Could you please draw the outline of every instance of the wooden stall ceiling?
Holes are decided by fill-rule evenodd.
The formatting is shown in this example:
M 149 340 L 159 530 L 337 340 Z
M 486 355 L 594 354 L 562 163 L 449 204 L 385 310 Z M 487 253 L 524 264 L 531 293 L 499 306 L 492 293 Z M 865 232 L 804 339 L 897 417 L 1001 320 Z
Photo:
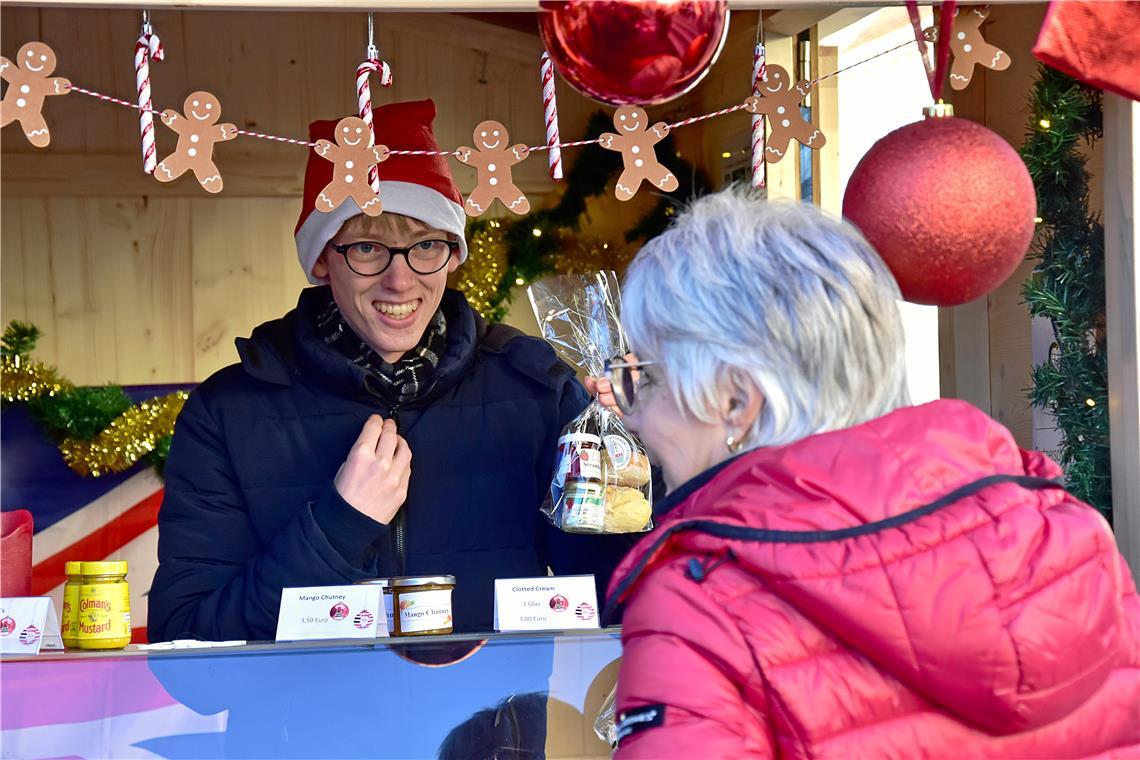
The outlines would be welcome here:
M 76 94 L 49 100 L 46 108 L 53 139 L 48 150 L 33 150 L 14 127 L 3 130 L 0 187 L 2 215 L 2 320 L 30 319 L 45 332 L 36 354 L 79 384 L 197 381 L 236 359 L 232 340 L 292 307 L 305 280 L 297 264 L 292 234 L 299 207 L 306 148 L 244 138 L 219 146 L 216 159 L 227 184 L 222 196 L 207 195 L 189 175 L 165 186 L 142 174 L 136 112 Z M 155 11 L 153 19 L 167 52 L 167 61 L 151 64 L 156 108 L 177 107 L 189 91 L 208 88 L 220 97 L 223 118 L 245 128 L 304 138 L 311 119 L 347 114 L 354 109 L 353 72 L 363 54 L 365 26 L 362 14 L 181 12 Z M 469 145 L 474 124 L 491 116 L 504 122 L 518 141 L 544 142 L 538 64 L 541 45 L 536 35 L 457 16 L 418 14 L 378 15 L 376 44 L 395 69 L 395 86 L 373 89 L 375 103 L 432 97 L 438 105 L 436 132 L 442 146 Z M 3 52 L 11 56 L 24 41 L 39 39 L 51 43 L 60 58 L 58 73 L 88 88 L 131 99 L 134 91 L 133 46 L 140 24 L 137 11 L 3 8 Z M 517 167 L 516 180 L 538 204 L 555 189 L 541 155 Z M 595 105 L 559 85 L 563 134 L 579 135 Z M 475 173 L 453 163 L 460 189 L 471 190 Z M 158 126 L 159 156 L 174 148 L 172 133 Z

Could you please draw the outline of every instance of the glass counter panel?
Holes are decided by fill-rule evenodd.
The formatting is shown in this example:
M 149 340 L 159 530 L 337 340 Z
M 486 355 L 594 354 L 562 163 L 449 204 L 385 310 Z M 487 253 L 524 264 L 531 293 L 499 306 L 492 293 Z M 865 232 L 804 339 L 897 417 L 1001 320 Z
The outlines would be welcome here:
M 609 757 L 609 748 L 594 736 L 593 723 L 616 681 L 621 646 L 617 630 L 578 633 L 432 637 L 430 641 L 407 639 L 267 644 L 222 649 L 43 654 L 36 658 L 5 658 L 0 664 L 0 753 L 5 757 L 157 757 L 176 758 L 261 757 L 520 758 Z

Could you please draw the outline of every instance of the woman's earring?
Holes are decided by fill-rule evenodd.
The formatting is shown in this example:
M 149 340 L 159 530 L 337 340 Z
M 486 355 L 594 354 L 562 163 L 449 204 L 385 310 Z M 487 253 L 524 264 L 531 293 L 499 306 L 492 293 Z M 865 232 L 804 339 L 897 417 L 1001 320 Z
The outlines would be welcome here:
M 726 438 L 726 445 L 730 453 L 737 453 L 743 448 L 743 440 L 738 441 L 734 436 L 731 435 Z

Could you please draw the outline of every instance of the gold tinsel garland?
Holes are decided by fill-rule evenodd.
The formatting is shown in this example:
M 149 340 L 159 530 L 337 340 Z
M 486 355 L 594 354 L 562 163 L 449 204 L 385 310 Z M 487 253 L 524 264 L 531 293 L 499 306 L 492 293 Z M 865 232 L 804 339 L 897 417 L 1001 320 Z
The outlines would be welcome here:
M 141 402 L 129 408 L 90 441 L 70 437 L 59 443 L 59 449 L 69 467 L 80 475 L 94 477 L 125 471 L 154 449 L 158 441 L 173 433 L 175 421 L 189 394 L 180 391 Z M 72 384 L 59 376 L 57 370 L 42 363 L 30 360 L 26 356 L 0 357 L 0 397 L 7 402 L 17 401 L 28 402 L 45 395 L 53 395 L 75 388 Z
M 159 440 L 173 433 L 175 421 L 188 397 L 187 393 L 181 391 L 162 397 L 157 397 L 132 406 L 89 441 L 73 438 L 66 439 L 58 445 L 70 469 L 81 475 L 95 477 L 127 470 L 152 451 Z
M 502 230 L 502 223 L 492 219 L 488 225 L 473 236 L 469 243 L 470 257 L 457 272 L 452 286 L 464 293 L 471 306 L 485 318 L 491 318 L 499 306 L 497 300 L 500 284 L 509 266 L 509 259 Z M 554 274 L 582 274 L 605 270 L 624 272 L 636 251 L 628 245 L 613 245 L 608 242 L 594 238 L 580 238 L 564 230 L 554 230 L 543 234 L 556 234 L 560 247 L 550 260 Z M 520 286 L 527 283 L 516 281 L 514 285 Z
M 500 283 L 508 266 L 508 257 L 501 233 L 501 222 L 492 219 L 487 226 L 471 237 L 468 244 L 470 253 L 469 258 L 457 272 L 454 287 L 465 294 L 470 305 L 485 318 L 490 318 L 496 307 L 496 299 Z
M 70 390 L 74 387 L 71 383 L 60 377 L 56 369 L 23 356 L 2 356 L 0 360 L 0 376 L 3 380 L 0 384 L 0 397 L 7 402 L 18 401 L 27 402 L 45 395 L 54 395 L 64 391 Z

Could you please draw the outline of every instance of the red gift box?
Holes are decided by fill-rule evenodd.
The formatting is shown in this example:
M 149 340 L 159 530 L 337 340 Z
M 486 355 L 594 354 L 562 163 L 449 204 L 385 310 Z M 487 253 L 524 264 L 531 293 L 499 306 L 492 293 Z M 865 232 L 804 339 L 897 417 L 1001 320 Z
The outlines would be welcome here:
M 25 597 L 31 594 L 33 519 L 32 513 L 26 509 L 0 512 L 0 597 Z
M 1102 2 L 1083 0 L 1054 0 L 1051 4 L 1033 50 L 1035 58 L 1088 84 L 1135 100 L 1140 100 L 1140 19 L 1140 2 Z

